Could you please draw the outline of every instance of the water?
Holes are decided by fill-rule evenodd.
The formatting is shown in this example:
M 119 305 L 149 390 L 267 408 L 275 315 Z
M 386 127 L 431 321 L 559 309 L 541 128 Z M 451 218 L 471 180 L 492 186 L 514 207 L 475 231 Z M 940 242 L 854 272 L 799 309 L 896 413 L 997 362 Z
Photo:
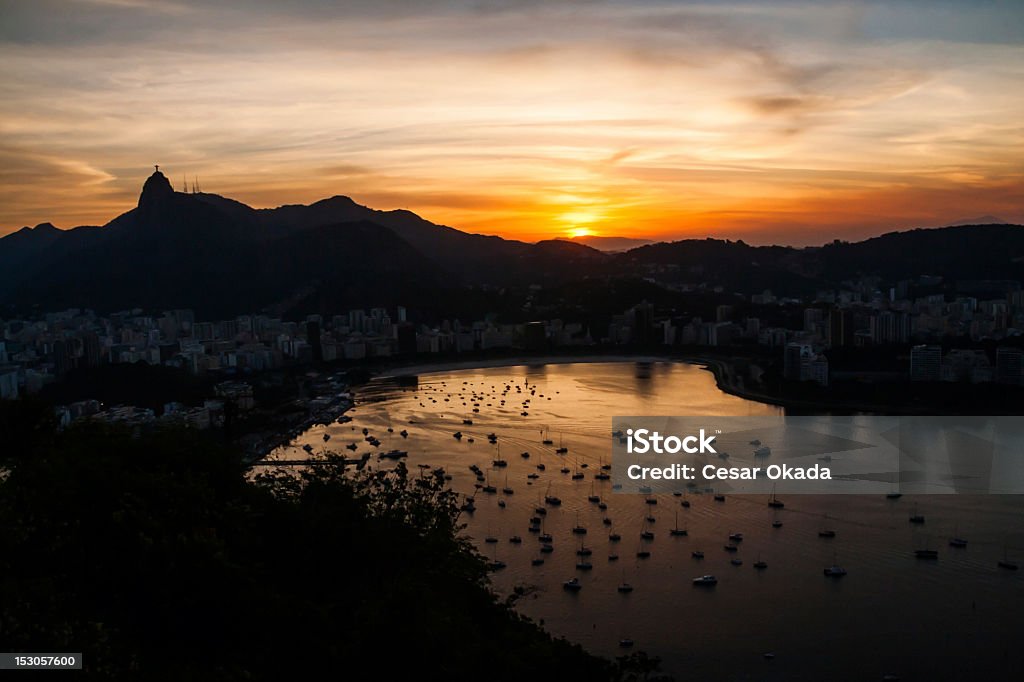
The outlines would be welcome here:
M 410 469 L 422 463 L 446 467 L 455 490 L 475 495 L 477 512 L 466 516 L 467 530 L 485 556 L 506 561 L 508 567 L 493 574 L 494 587 L 503 594 L 526 588 L 516 607 L 551 631 L 606 657 L 624 655 L 620 639 L 633 638 L 636 648 L 661 657 L 664 669 L 680 679 L 757 680 L 879 679 L 887 673 L 904 679 L 1021 679 L 1024 674 L 1024 648 L 1017 643 L 1024 628 L 1024 571 L 1010 572 L 996 567 L 1004 552 L 1024 560 L 1024 499 L 1017 497 L 930 496 L 889 500 L 882 496 L 787 496 L 784 510 L 768 509 L 766 496 L 729 496 L 721 503 L 708 496 L 688 496 L 689 509 L 672 495 L 658 495 L 658 505 L 647 505 L 643 496 L 612 493 L 611 482 L 592 479 L 609 455 L 612 415 L 771 415 L 780 409 L 721 393 L 709 372 L 688 364 L 613 362 L 487 368 L 420 374 L 418 388 L 380 379 L 361 390 L 351 424 L 315 427 L 277 454 L 301 458 L 303 443 L 322 449 L 324 430 L 331 434 L 330 448 L 351 455 L 343 446 L 356 441 L 360 453 L 369 449 L 360 432 L 364 426 L 383 441 L 380 450 L 408 449 Z M 554 537 L 555 552 L 541 556 L 537 536 L 528 532 L 529 520 L 547 492 L 562 499 L 561 508 L 548 507 L 542 530 Z M 498 494 L 478 492 L 470 464 L 480 465 Z M 593 551 L 591 571 L 576 570 L 580 541 Z M 822 570 L 836 561 L 850 572 L 841 579 L 825 578 Z M 713 573 L 720 581 L 715 588 L 694 587 L 692 578 Z M 653 542 L 639 539 L 647 514 L 655 516 Z M 745 534 L 736 554 L 723 550 L 732 532 Z M 939 561 L 917 560 L 913 549 L 938 549 Z M 563 581 L 578 576 L 584 588 L 575 594 L 563 590 Z M 907 522 L 915 504 L 927 522 L 921 527 Z M 966 549 L 950 548 L 947 540 L 956 534 L 970 541 Z M 609 506 L 604 513 L 586 497 L 598 494 Z M 585 473 L 583 481 L 559 472 L 563 466 Z M 669 536 L 677 518 L 688 537 Z M 615 588 L 625 580 L 636 588 L 624 595 Z M 589 531 L 581 538 L 570 531 L 578 523 Z M 837 532 L 832 540 L 817 536 L 826 527 Z M 763 572 L 751 566 L 759 557 L 769 565 Z M 649 559 L 635 557 L 641 546 L 652 553 Z M 491 466 L 499 456 L 509 463 L 504 469 Z M 498 445 L 488 444 L 486 434 L 498 434 Z M 609 541 L 610 530 L 622 535 L 619 543 Z M 703 561 L 690 556 L 697 549 L 706 552 Z M 561 443 L 569 449 L 566 455 L 554 454 Z M 519 546 L 508 541 L 513 534 L 523 537 Z M 546 558 L 542 566 L 530 565 L 538 555 Z M 484 544 L 487 535 L 498 537 L 498 544 Z M 502 494 L 506 479 L 514 494 Z

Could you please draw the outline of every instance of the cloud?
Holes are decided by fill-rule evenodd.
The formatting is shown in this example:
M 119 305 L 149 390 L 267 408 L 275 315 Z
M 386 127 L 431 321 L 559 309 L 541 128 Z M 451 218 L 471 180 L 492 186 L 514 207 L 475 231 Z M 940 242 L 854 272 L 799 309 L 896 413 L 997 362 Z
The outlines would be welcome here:
M 199 2 L 195 0 L 40 0 L 32 3 L 0 1 L 0 129 L 8 171 L 0 200 L 0 224 L 7 228 L 54 218 L 73 222 L 103 222 L 133 205 L 149 165 L 159 162 L 174 177 L 199 175 L 203 186 L 263 206 L 312 200 L 343 192 L 384 208 L 405 207 L 459 227 L 538 235 L 558 227 L 557 216 L 578 209 L 601 215 L 606 225 L 643 223 L 647 234 L 692 227 L 695 215 L 724 215 L 770 199 L 816 206 L 815 199 L 840 189 L 921 188 L 940 183 L 950 197 L 1006 204 L 1008 197 L 975 191 L 1005 182 L 1021 170 L 1024 47 L 1003 24 L 1024 25 L 1021 7 L 991 5 L 853 2 L 820 6 L 804 2 L 506 2 L 368 0 L 364 2 Z M 944 13 L 965 18 L 968 38 L 950 35 Z M 827 213 L 838 228 L 852 229 L 830 203 Z M 965 213 L 1015 213 L 980 206 Z M 906 193 L 908 200 L 935 201 L 930 195 Z M 997 38 L 981 40 L 986 25 Z

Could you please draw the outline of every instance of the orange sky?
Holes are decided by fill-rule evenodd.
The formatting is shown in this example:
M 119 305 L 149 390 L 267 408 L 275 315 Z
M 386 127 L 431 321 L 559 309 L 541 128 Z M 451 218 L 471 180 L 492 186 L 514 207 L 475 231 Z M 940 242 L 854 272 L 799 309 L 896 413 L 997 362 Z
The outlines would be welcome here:
M 48 220 L 62 227 L 103 223 L 133 206 L 152 163 L 159 163 L 174 183 L 198 175 L 203 189 L 263 207 L 345 194 L 375 208 L 405 208 L 461 229 L 530 240 L 581 233 L 658 238 L 714 235 L 763 242 L 809 244 L 989 215 L 1024 224 L 1024 9 L 1012 3 L 821 3 L 604 2 L 486 3 L 433 0 L 289 4 L 287 13 L 269 0 L 240 4 L 164 0 L 43 0 L 4 7 L 0 47 L 0 234 Z

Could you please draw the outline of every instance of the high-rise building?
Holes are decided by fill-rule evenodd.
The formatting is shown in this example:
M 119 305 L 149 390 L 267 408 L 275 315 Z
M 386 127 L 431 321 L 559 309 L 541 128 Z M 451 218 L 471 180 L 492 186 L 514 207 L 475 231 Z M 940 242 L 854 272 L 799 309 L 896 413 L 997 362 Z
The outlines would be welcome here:
M 1013 347 L 999 347 L 996 351 L 996 357 L 995 380 L 1000 383 L 1012 385 L 1024 385 L 1024 349 Z
M 911 348 L 911 366 L 910 377 L 912 381 L 939 381 L 941 377 L 941 358 L 942 354 L 941 347 L 936 345 L 918 345 Z

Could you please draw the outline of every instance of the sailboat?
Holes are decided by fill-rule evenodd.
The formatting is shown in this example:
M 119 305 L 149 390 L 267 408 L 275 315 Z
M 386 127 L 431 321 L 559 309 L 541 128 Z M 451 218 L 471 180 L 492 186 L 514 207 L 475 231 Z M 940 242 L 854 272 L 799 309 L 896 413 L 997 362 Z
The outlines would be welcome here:
M 601 500 L 600 496 L 596 495 L 594 483 L 592 481 L 592 488 L 591 493 L 587 498 L 589 502 L 594 503 L 599 503 Z
M 955 528 L 954 537 L 950 538 L 949 543 L 950 546 L 956 548 L 966 548 L 968 543 L 966 539 L 960 537 L 958 531 L 958 524 Z
M 505 480 L 505 484 L 502 490 L 503 494 L 509 495 L 514 494 L 514 490 L 508 485 L 508 475 L 506 471 Z
M 1003 569 L 1016 571 L 1019 567 L 1017 563 L 1013 562 L 1008 559 L 1007 548 L 1004 542 L 1004 555 L 1003 559 L 997 562 L 998 567 Z
M 587 534 L 587 529 L 579 524 L 579 515 L 577 511 L 576 518 L 576 525 L 572 529 L 572 534 L 583 535 Z
M 779 509 L 784 507 L 784 503 L 782 501 L 777 499 L 775 489 L 775 484 L 773 484 L 771 497 L 768 503 L 769 508 Z
M 925 549 L 918 549 L 914 551 L 914 554 L 917 559 L 933 560 L 938 559 L 938 551 L 933 549 L 927 549 L 927 540 L 926 538 Z
M 680 529 L 678 525 L 678 511 L 676 511 L 675 516 L 675 527 L 670 530 L 670 536 L 688 536 L 688 530 L 684 528 Z
M 568 452 L 568 448 L 564 446 L 564 435 L 560 433 L 559 447 L 555 450 L 556 454 L 565 454 Z
M 910 523 L 917 524 L 925 524 L 925 517 L 917 512 L 917 505 L 915 502 L 914 512 L 909 518 Z

